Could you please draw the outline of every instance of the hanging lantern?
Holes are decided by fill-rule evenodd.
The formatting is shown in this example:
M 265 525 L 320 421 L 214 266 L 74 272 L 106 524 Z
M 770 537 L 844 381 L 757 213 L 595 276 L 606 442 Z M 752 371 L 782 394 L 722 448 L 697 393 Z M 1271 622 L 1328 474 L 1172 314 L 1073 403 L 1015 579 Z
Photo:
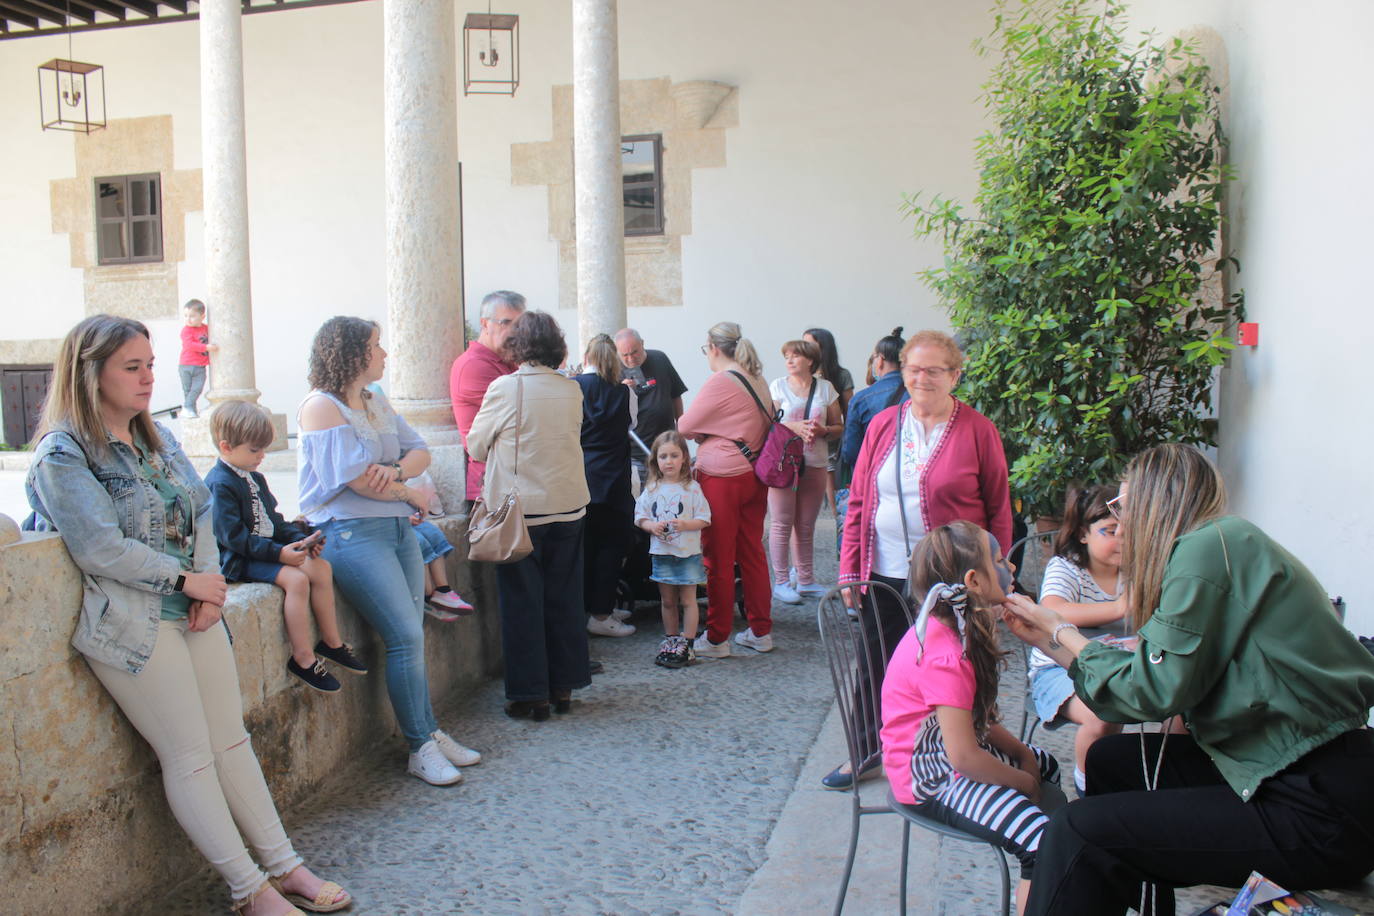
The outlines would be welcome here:
M 103 66 L 64 59 L 54 59 L 38 66 L 41 123 L 44 130 L 51 129 L 88 133 L 106 127 Z
M 492 14 L 489 9 L 488 13 L 469 13 L 466 17 L 464 27 L 464 94 L 503 94 L 514 95 L 519 83 L 519 16 L 511 14 Z

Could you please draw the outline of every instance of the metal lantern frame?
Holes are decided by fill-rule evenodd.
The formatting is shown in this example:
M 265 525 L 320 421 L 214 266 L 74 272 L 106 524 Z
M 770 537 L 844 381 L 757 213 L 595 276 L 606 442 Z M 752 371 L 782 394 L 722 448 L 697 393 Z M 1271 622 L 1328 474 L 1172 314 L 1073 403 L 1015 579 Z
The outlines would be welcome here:
M 42 128 L 89 134 L 107 126 L 104 69 L 100 65 L 58 58 L 38 66 L 38 76 L 40 100 L 40 120 Z M 67 108 L 79 110 L 82 118 L 78 120 L 64 116 L 64 104 Z M 98 91 L 98 119 L 92 117 L 92 97 Z M 73 90 L 79 94 L 74 102 L 70 97 Z M 65 77 L 68 88 L 65 93 L 62 84 Z M 49 92 L 53 117 L 49 116 Z
M 468 13 L 464 22 L 463 59 L 464 95 L 483 94 L 500 94 L 514 96 L 518 87 L 520 75 L 519 16 L 514 14 L 496 14 L 488 13 Z M 510 37 L 510 74 L 508 79 L 495 79 L 475 78 L 472 74 L 473 44 L 475 36 L 485 33 L 489 35 L 497 32 L 507 32 Z

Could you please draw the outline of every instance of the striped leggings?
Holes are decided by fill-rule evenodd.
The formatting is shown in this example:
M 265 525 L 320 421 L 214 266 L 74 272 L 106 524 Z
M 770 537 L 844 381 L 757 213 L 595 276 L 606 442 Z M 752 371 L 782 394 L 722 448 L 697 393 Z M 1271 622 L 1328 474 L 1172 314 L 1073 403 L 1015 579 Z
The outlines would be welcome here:
M 1041 838 L 1048 821 L 1047 816 L 1024 795 L 1012 788 L 971 781 L 955 773 L 937 794 L 920 802 L 922 814 L 995 844 L 1018 857 L 1022 879 L 1030 879 Z M 1030 745 L 1040 767 L 1041 782 L 1059 783 L 1059 765 L 1053 756 L 1039 747 Z M 984 748 L 1007 764 L 1016 765 L 1007 756 L 995 749 Z

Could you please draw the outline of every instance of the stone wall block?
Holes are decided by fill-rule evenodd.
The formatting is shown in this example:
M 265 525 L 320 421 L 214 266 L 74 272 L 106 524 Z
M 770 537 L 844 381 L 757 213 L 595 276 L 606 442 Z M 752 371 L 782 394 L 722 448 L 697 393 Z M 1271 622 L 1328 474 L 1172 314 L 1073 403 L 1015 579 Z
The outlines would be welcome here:
M 670 91 L 676 117 L 672 123 L 680 127 L 692 130 L 703 128 L 709 123 L 726 97 L 733 92 L 734 87 L 724 83 L 713 81 L 699 80 L 679 83 L 672 86 Z
M 664 168 L 670 175 L 676 171 L 695 168 L 717 168 L 726 166 L 726 136 L 723 130 L 677 130 L 664 132 L 663 143 L 665 150 L 665 160 L 672 156 L 672 169 Z
M 661 132 L 665 126 L 675 123 L 675 103 L 670 91 L 671 82 L 667 77 L 654 79 L 626 80 L 620 83 L 620 103 L 621 131 L 625 136 Z
M 0 629 L 4 634 L 4 650 L 0 652 L 0 683 L 41 670 L 55 661 L 75 653 L 69 643 L 76 625 L 82 600 L 81 576 L 59 535 L 26 533 L 20 542 L 0 548 Z M 44 602 L 35 607 L 35 597 Z

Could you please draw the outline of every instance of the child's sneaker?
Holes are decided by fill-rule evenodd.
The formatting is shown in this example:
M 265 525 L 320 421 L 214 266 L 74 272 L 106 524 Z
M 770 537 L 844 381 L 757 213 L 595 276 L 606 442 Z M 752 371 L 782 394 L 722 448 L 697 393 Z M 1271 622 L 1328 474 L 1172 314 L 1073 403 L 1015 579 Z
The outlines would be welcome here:
M 448 587 L 439 587 L 426 599 L 433 605 L 456 612 L 459 616 L 466 616 L 474 613 L 475 608 L 460 595 Z
M 349 673 L 361 675 L 367 674 L 368 668 L 355 654 L 347 643 L 342 643 L 338 648 L 330 647 L 320 640 L 314 648 L 314 652 L 317 657 L 321 656 L 333 662 Z
M 667 636 L 661 644 L 655 663 L 661 666 L 675 669 L 687 666 L 694 657 L 690 642 L 682 635 Z
M 288 671 L 302 680 L 313 689 L 323 692 L 334 692 L 341 689 L 341 683 L 329 673 L 320 659 L 316 658 L 314 664 L 308 668 L 303 668 L 295 662 L 294 658 L 289 658 L 286 666 Z
M 424 610 L 427 615 L 439 621 L 446 623 L 454 622 L 460 619 L 458 614 L 433 604 L 429 599 L 425 599 Z

